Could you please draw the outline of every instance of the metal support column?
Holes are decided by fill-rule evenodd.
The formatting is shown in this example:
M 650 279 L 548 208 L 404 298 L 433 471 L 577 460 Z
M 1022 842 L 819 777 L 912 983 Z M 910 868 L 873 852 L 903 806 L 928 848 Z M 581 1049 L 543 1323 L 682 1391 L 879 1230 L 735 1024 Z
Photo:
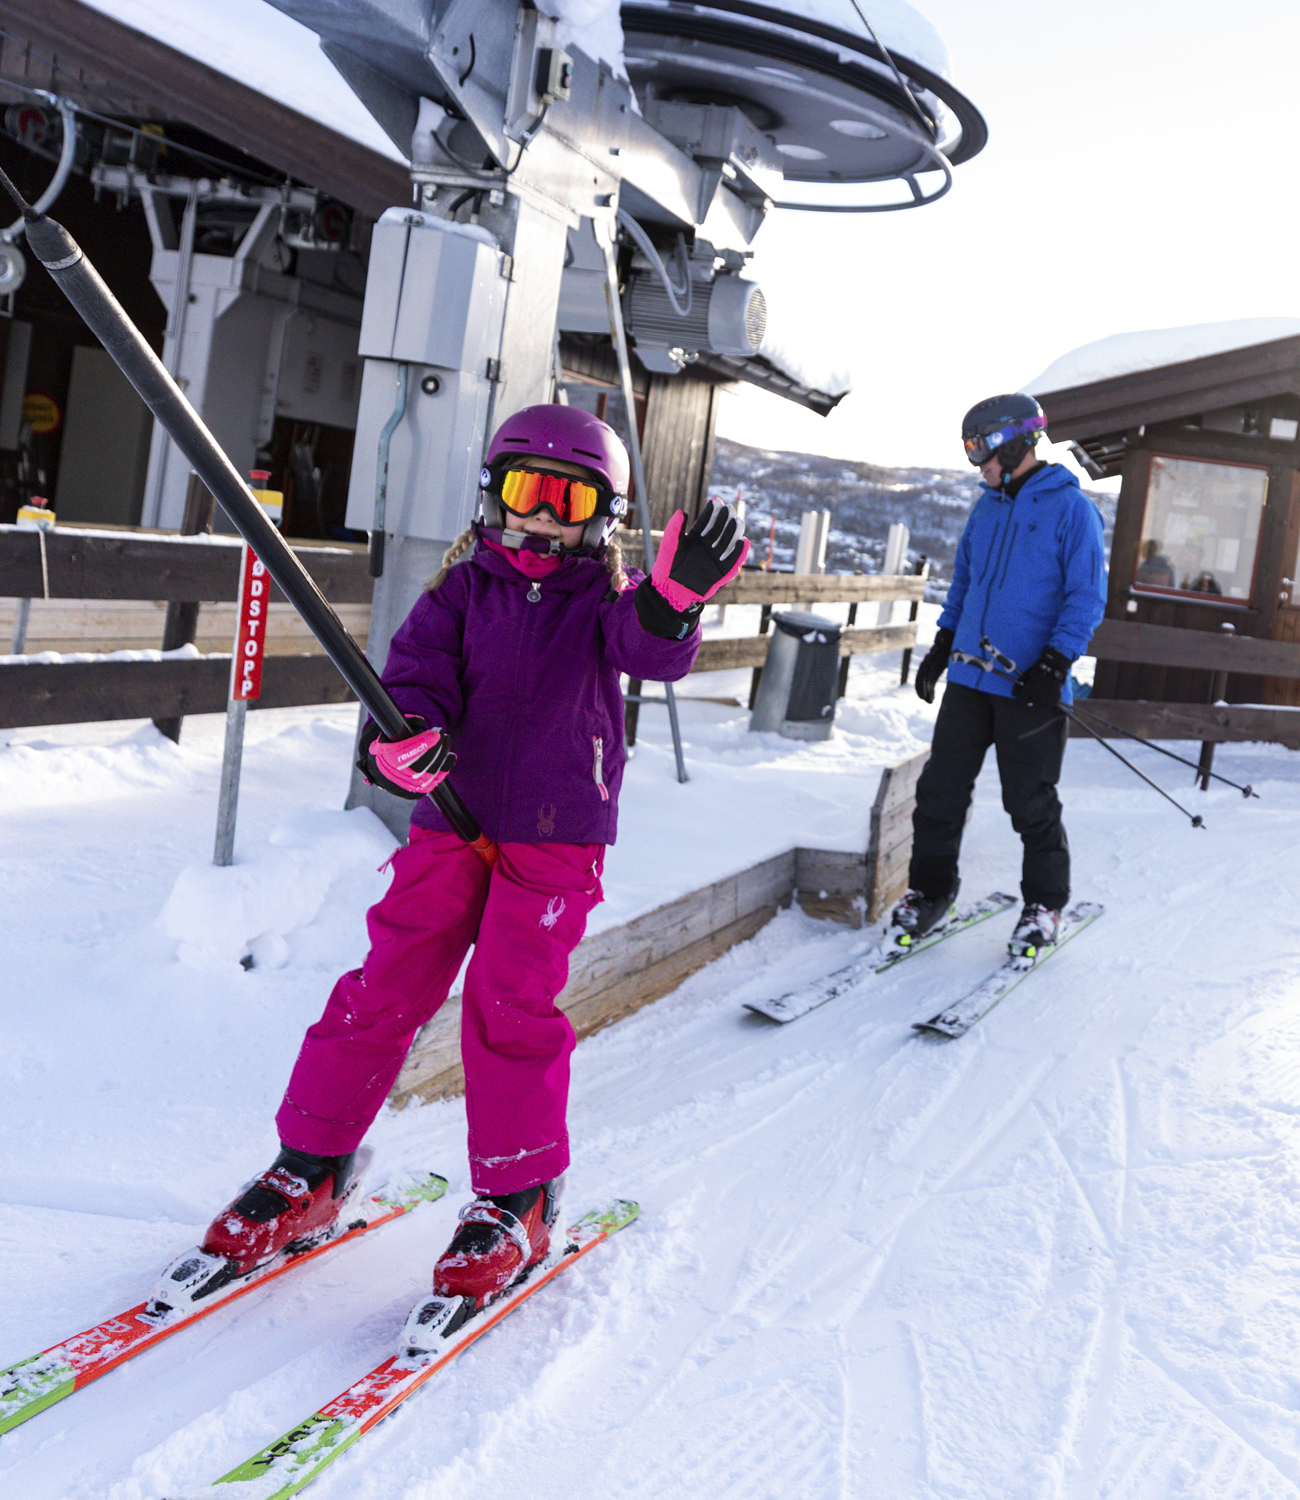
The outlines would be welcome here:
M 637 430 L 635 396 L 619 294 L 614 222 L 596 225 L 602 242 L 606 267 L 606 292 L 611 334 L 618 360 L 621 386 L 628 419 L 629 443 L 642 537 L 645 573 L 649 576 L 654 562 L 654 548 L 651 530 L 651 521 L 639 435 Z M 689 780 L 685 765 L 672 683 L 664 683 L 665 701 L 669 717 L 679 784 Z

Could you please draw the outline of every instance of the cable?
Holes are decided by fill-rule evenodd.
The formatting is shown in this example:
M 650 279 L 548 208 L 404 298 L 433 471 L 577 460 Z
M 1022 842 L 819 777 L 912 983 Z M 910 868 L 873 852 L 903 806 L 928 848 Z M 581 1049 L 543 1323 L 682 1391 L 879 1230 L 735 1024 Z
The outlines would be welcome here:
M 891 54 L 881 41 L 871 24 L 859 0 L 852 0 L 853 7 L 871 36 L 873 41 L 888 63 L 899 86 L 911 103 L 919 119 L 933 133 L 936 129 L 936 124 L 922 109 L 911 88 L 899 70 Z
M 617 221 L 627 232 L 647 259 L 661 280 L 673 311 L 683 319 L 690 315 L 693 303 L 693 288 L 685 246 L 684 237 L 679 234 L 677 251 L 684 276 L 685 286 L 684 291 L 679 291 L 673 284 L 661 257 L 641 225 L 620 207 L 616 212 Z M 686 299 L 684 308 L 679 302 L 681 295 Z

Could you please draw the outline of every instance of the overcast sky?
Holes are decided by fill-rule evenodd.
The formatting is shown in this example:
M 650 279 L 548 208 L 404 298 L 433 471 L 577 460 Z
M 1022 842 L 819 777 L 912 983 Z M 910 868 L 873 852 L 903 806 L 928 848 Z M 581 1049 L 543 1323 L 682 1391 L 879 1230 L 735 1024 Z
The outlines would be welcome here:
M 855 389 L 828 420 L 753 390 L 724 400 L 718 431 L 754 445 L 821 452 L 895 465 L 961 466 L 960 419 L 982 397 L 1020 386 L 1067 350 L 1117 332 L 1250 317 L 1299 314 L 1300 166 L 1300 0 L 1038 0 L 912 0 L 942 33 L 952 58 L 951 77 L 988 121 L 990 140 L 982 154 L 956 171 L 954 189 L 938 204 L 896 214 L 855 216 L 773 213 L 755 241 L 760 276 L 782 313 L 839 339 L 839 362 L 852 367 Z

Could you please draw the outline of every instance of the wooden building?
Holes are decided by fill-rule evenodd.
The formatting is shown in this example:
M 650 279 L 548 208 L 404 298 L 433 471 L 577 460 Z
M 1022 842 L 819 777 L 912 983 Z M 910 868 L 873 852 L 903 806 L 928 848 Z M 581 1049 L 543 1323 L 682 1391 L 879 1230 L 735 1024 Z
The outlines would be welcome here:
M 1085 451 L 1097 477 L 1122 476 L 1110 566 L 1106 619 L 1094 640 L 1096 701 L 1300 706 L 1300 335 L 1235 348 L 1049 391 L 1037 391 L 1054 441 L 1073 441 Z M 1215 734 L 1211 738 L 1292 738 L 1280 732 Z

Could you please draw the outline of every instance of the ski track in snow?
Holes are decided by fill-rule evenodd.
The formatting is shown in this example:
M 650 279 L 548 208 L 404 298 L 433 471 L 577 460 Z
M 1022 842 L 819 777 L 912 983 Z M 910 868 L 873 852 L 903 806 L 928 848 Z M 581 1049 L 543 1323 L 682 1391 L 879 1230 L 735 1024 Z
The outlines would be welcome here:
M 1300 1496 L 1300 882 L 1258 875 L 1259 855 L 1300 835 L 1300 762 L 1272 747 L 1221 746 L 1215 767 L 1257 787 L 1258 803 L 1221 788 L 1203 797 L 1157 766 L 1156 778 L 1207 816 L 1197 833 L 1096 746 L 1073 743 L 1063 779 L 1078 896 L 1104 901 L 1108 913 L 957 1043 L 910 1031 L 996 965 L 1013 916 L 993 919 L 781 1028 L 741 1007 L 847 963 L 868 936 L 787 912 L 659 1002 L 585 1042 L 574 1056 L 568 1211 L 630 1195 L 643 1216 L 475 1346 L 309 1488 L 317 1500 L 442 1500 L 509 1487 L 546 1500 L 595 1492 L 626 1500 L 849 1500 L 1059 1500 Z M 237 852 L 255 876 L 311 869 L 315 885 L 252 915 L 206 885 L 163 922 L 169 894 L 210 849 L 220 742 L 213 722 L 193 721 L 180 748 L 132 725 L 24 732 L 0 752 L 7 998 L 0 1064 L 0 1269 L 6 1289 L 0 1364 L 24 1357 L 131 1303 L 274 1150 L 270 1117 L 300 1038 L 338 971 L 358 961 L 389 840 L 368 815 L 340 814 L 354 718 L 347 710 L 297 710 L 251 716 Z M 0 1494 L 31 1500 L 144 1500 L 191 1495 L 334 1395 L 388 1352 L 468 1192 L 460 1100 L 383 1114 L 372 1132 L 384 1170 L 439 1169 L 451 1180 L 447 1198 L 234 1304 L 0 1439 Z M 665 725 L 647 712 L 624 794 L 626 817 L 601 926 L 795 842 L 856 842 L 880 764 L 913 752 L 930 713 L 888 684 L 897 658 L 856 662 L 843 733 L 815 748 L 743 733 L 743 715 L 717 706 L 683 705 L 692 788 L 674 783 Z M 966 892 L 1013 888 L 1019 852 L 990 770 L 981 779 L 963 861 Z M 177 959 L 200 919 L 226 923 L 225 945 Z M 720 818 L 714 849 L 698 848 L 698 818 Z M 235 957 L 252 940 L 259 965 L 245 973 Z

